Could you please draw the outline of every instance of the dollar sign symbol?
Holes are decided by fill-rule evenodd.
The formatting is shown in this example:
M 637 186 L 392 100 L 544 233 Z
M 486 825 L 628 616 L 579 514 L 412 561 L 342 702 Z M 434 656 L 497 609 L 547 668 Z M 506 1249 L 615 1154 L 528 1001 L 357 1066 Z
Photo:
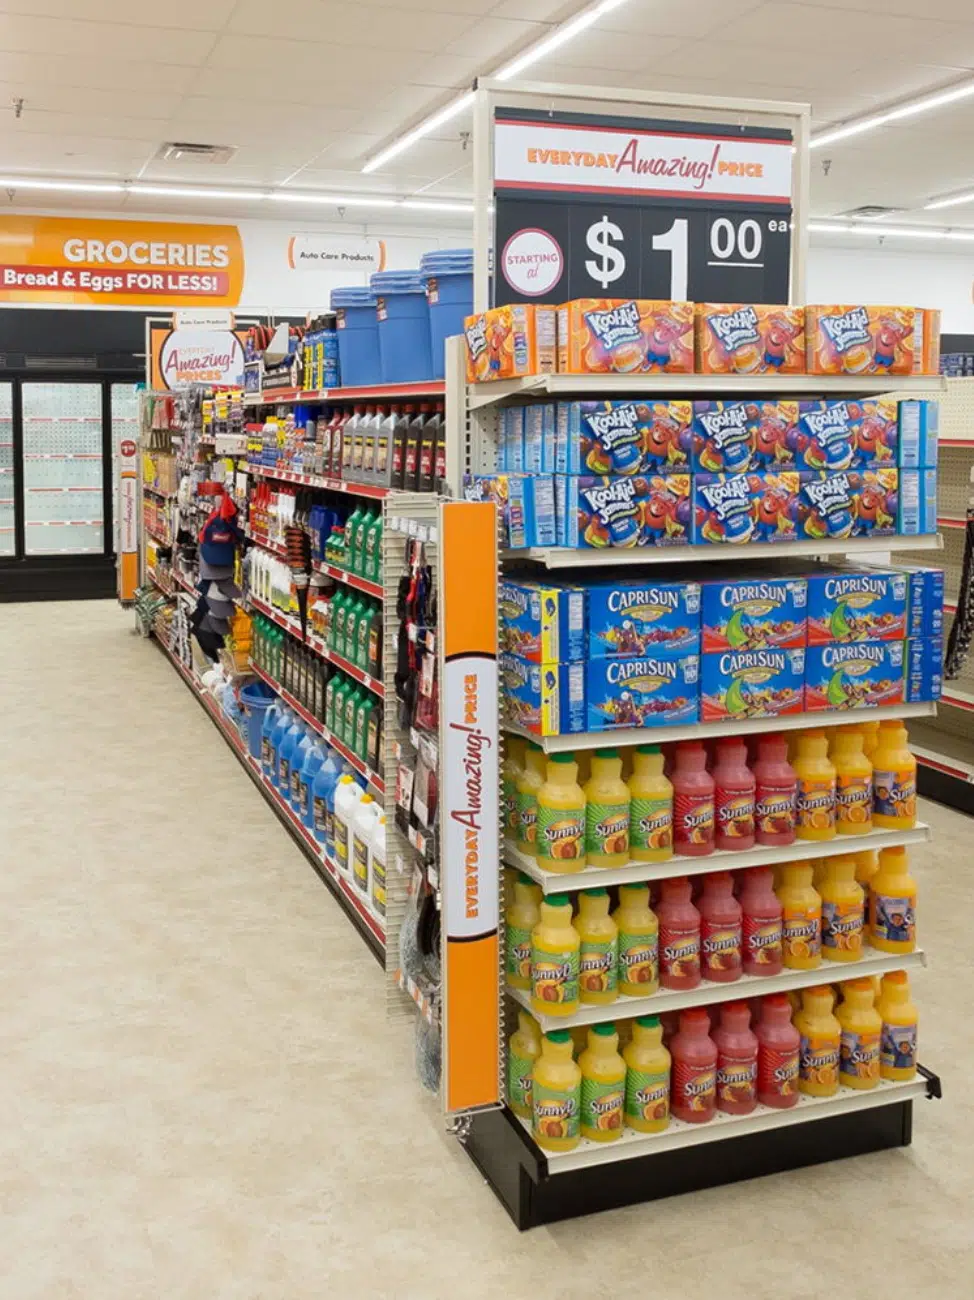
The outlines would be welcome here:
M 585 268 L 589 275 L 604 289 L 623 275 L 626 268 L 624 253 L 613 245 L 612 240 L 624 240 L 623 231 L 604 214 L 601 220 L 591 225 L 586 233 L 586 244 L 590 251 L 598 256 L 600 260 L 590 259 L 585 261 Z

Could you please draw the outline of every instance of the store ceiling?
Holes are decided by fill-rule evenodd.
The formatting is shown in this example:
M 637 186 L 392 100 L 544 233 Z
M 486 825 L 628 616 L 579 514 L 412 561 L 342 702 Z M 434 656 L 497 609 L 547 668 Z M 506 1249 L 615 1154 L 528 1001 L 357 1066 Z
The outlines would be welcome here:
M 279 6 L 260 0 L 84 0 L 0 0 L 0 102 L 11 106 L 0 118 L 0 172 L 225 186 L 290 186 L 334 192 L 385 192 L 469 198 L 471 157 L 460 139 L 470 122 L 457 118 L 379 172 L 361 174 L 364 159 L 481 74 L 488 73 L 580 7 L 572 0 L 395 0 L 353 5 L 337 0 L 294 0 Z M 974 9 L 969 0 L 926 0 L 920 15 L 915 0 L 850 0 L 797 4 L 771 0 L 629 0 L 592 29 L 530 70 L 531 79 L 810 102 L 817 129 L 974 75 Z M 925 214 L 924 202 L 974 185 L 974 99 L 822 149 L 813 154 L 812 216 L 833 216 L 867 203 L 894 207 L 897 221 L 974 227 L 974 205 Z M 57 194 L 57 206 L 146 208 L 200 212 L 200 200 Z M 230 163 L 167 163 L 153 159 L 163 141 L 186 140 L 238 146 Z M 39 195 L 18 192 L 17 206 L 37 206 Z M 261 206 L 240 205 L 241 216 Z M 12 103 L 25 101 L 18 119 Z

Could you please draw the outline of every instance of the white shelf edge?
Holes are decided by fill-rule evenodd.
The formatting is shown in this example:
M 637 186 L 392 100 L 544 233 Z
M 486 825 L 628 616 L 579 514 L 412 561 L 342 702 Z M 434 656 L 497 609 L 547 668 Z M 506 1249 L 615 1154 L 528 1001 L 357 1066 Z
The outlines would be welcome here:
M 577 549 L 565 547 L 538 547 L 506 550 L 501 553 L 502 560 L 539 562 L 549 570 L 642 565 L 646 567 L 687 561 L 712 563 L 769 558 L 824 558 L 830 555 L 858 555 L 885 552 L 943 550 L 943 536 L 938 533 L 914 535 L 895 535 L 882 537 L 772 543 L 748 543 L 744 546 L 698 544 L 668 547 Z
M 929 824 L 918 823 L 915 827 L 903 830 L 875 830 L 863 835 L 841 835 L 830 841 L 797 840 L 788 846 L 759 846 L 745 852 L 717 851 L 705 857 L 674 857 L 662 862 L 634 862 L 622 867 L 587 867 L 578 873 L 559 873 L 546 870 L 533 858 L 520 852 L 509 843 L 504 843 L 505 864 L 523 872 L 541 885 L 544 894 L 572 892 L 586 889 L 704 874 L 714 871 L 728 871 L 863 852 L 930 841 L 932 834 Z
M 681 1010 L 783 992 L 925 966 L 927 957 L 921 948 L 907 954 L 894 954 L 875 951 L 867 947 L 865 956 L 854 962 L 838 962 L 823 960 L 820 966 L 810 970 L 785 969 L 773 976 L 743 976 L 730 983 L 713 983 L 705 981 L 692 990 L 672 990 L 660 988 L 656 993 L 640 998 L 621 996 L 613 1003 L 596 1005 L 582 1003 L 577 1012 L 561 1017 L 538 1013 L 532 1006 L 530 992 L 505 985 L 506 992 L 533 1016 L 543 1032 Z

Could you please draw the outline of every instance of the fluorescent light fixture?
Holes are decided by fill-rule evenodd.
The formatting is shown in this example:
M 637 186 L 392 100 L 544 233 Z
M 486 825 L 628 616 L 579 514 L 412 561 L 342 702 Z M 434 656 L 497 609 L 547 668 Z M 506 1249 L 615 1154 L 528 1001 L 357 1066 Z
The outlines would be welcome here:
M 974 231 L 963 231 L 928 228 L 917 226 L 878 226 L 872 223 L 859 225 L 812 221 L 807 224 L 810 233 L 865 235 L 875 237 L 904 238 L 937 241 L 974 242 Z
M 470 202 L 407 199 L 402 200 L 399 206 L 405 209 L 420 211 L 466 213 L 471 215 L 474 211 L 474 204 Z
M 138 195 L 180 197 L 211 199 L 225 199 L 262 200 L 267 197 L 267 191 L 242 189 L 221 189 L 163 186 L 135 182 L 126 187 L 128 193 Z
M 122 193 L 126 187 L 121 183 L 93 182 L 75 182 L 55 180 L 38 180 L 21 177 L 0 178 L 0 188 L 87 193 Z
M 333 206 L 371 208 L 393 208 L 399 206 L 401 201 L 395 198 L 376 196 L 375 198 L 362 196 L 338 196 L 305 192 L 292 192 L 281 190 L 274 190 L 268 196 L 274 201 L 297 203 L 310 203 Z
M 970 192 L 944 199 L 935 200 L 924 204 L 924 210 L 937 210 L 957 206 L 974 202 L 974 192 Z
M 816 149 L 876 129 L 882 126 L 937 109 L 974 96 L 974 81 L 968 81 L 940 91 L 917 97 L 881 112 L 864 116 L 823 132 L 810 140 L 810 149 Z
M 600 18 L 623 4 L 627 0 L 600 0 L 566 21 L 549 34 L 530 46 L 493 75 L 496 80 L 508 81 L 572 40 L 582 32 L 596 24 Z
M 363 173 L 373 172 L 405 151 L 418 141 L 431 133 L 470 107 L 473 103 L 474 95 L 472 91 L 461 95 L 422 121 L 386 148 L 368 160 L 361 169 Z

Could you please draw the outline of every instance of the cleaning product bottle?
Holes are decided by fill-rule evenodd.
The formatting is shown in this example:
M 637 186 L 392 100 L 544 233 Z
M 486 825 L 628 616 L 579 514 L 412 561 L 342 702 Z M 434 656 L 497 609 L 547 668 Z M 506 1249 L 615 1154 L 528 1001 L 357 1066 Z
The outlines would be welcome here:
M 673 770 L 671 776 L 674 793 L 674 848 L 677 853 L 684 856 L 703 856 L 714 852 L 715 836 L 714 781 L 707 769 L 707 751 L 700 742 L 682 742 L 677 745 Z
M 586 803 L 585 854 L 587 865 L 603 867 L 623 866 L 629 862 L 630 790 L 622 779 L 622 761 L 616 749 L 605 749 L 594 752 L 591 761 L 591 775 L 583 790 Z
M 626 1065 L 618 1050 L 618 1036 L 612 1024 L 602 1023 L 593 1026 L 589 1031 L 586 1050 L 578 1057 L 578 1065 L 581 1072 L 581 1135 L 594 1141 L 607 1142 L 616 1140 L 622 1136 L 626 1081 Z
M 387 901 L 386 848 L 386 817 L 381 812 L 373 832 L 372 851 L 372 879 L 371 898 L 372 910 L 377 917 L 384 918 L 386 914 Z
M 823 879 L 819 890 L 822 901 L 822 953 L 826 959 L 843 962 L 857 961 L 863 956 L 864 896 L 862 888 L 855 880 L 856 861 L 850 855 L 825 859 Z
M 701 974 L 704 979 L 714 982 L 732 982 L 740 978 L 742 971 L 742 906 L 733 893 L 733 878 L 729 872 L 714 872 L 705 876 L 703 892 L 698 902 L 701 925 Z
M 900 721 L 890 720 L 880 723 L 876 748 L 872 754 L 874 793 L 873 823 L 878 829 L 909 829 L 916 825 L 916 759 L 909 750 L 907 729 Z
M 743 882 L 739 897 L 742 913 L 742 968 L 745 975 L 777 975 L 783 967 L 783 906 L 773 890 L 773 874 L 770 867 L 754 867 L 743 873 Z
M 785 994 L 775 994 L 763 999 L 760 1019 L 755 1031 L 758 1042 L 758 1066 L 757 1099 L 762 1105 L 782 1109 L 789 1108 L 797 1104 L 799 1097 L 798 1085 L 799 1069 L 800 1034 L 791 1022 L 792 1010 L 791 1002 Z
M 765 845 L 789 845 L 796 839 L 796 821 L 797 777 L 787 757 L 787 739 L 777 734 L 759 738 L 757 746 L 757 759 L 753 768 L 755 780 L 755 838 L 757 843 Z
M 291 764 L 292 756 L 304 733 L 304 727 L 301 721 L 296 716 L 292 715 L 292 724 L 282 740 L 278 755 L 278 771 L 276 785 L 283 800 L 287 802 L 290 798 Z
M 341 875 L 347 879 L 351 879 L 352 863 L 352 840 L 355 810 L 362 792 L 349 774 L 344 774 L 339 777 L 334 794 L 334 825 L 335 861 Z
M 541 887 L 522 873 L 518 873 L 514 886 L 514 899 L 506 911 L 505 950 L 505 966 L 507 983 L 512 987 L 527 990 L 531 988 L 531 940 L 532 932 L 540 919 Z
M 580 999 L 582 1003 L 607 1004 L 615 1001 L 618 995 L 619 946 L 619 932 L 617 924 L 609 915 L 609 897 L 607 889 L 597 888 L 580 892 L 578 896 L 579 910 L 573 924 L 580 937 L 579 972 Z
M 848 981 L 842 984 L 843 999 L 836 1011 L 841 1030 L 840 1082 L 843 1086 L 863 1090 L 875 1088 L 880 1080 L 882 1019 L 874 1004 L 874 991 L 872 981 L 868 978 Z
M 814 969 L 822 963 L 821 944 L 822 910 L 821 898 L 812 885 L 813 869 L 810 861 L 784 863 L 781 868 L 781 883 L 776 892 L 782 906 L 783 942 L 783 962 L 785 967 L 792 969 Z
M 312 734 L 303 728 L 292 750 L 290 761 L 290 778 L 289 801 L 293 810 L 300 815 L 301 801 L 300 797 L 301 775 L 309 753 L 312 747 Z
M 324 846 L 326 852 L 330 857 L 335 857 L 334 830 L 334 822 L 328 806 L 329 797 L 334 798 L 334 791 L 341 773 L 340 766 L 333 750 L 329 746 L 324 760 L 315 777 L 311 792 L 311 813 L 313 834 L 317 842 Z
M 523 770 L 516 782 L 517 792 L 517 847 L 519 851 L 533 857 L 537 856 L 538 793 L 545 781 L 546 768 L 544 751 L 536 742 L 528 741 L 525 749 Z
M 295 717 L 288 707 L 282 704 L 279 709 L 278 721 L 271 738 L 271 749 L 273 764 L 270 777 L 275 788 L 279 788 L 281 750 L 285 740 L 295 722 Z
M 303 825 L 313 832 L 313 810 L 312 801 L 314 780 L 326 758 L 320 742 L 316 741 L 309 746 L 303 765 L 298 773 L 298 796 L 296 810 Z
M 879 869 L 870 882 L 868 938 L 872 947 L 881 951 L 900 954 L 914 951 L 916 947 L 916 927 L 917 885 L 909 870 L 906 848 L 901 846 L 882 849 L 879 854 Z
M 741 851 L 753 848 L 755 841 L 755 802 L 756 778 L 747 765 L 747 747 L 743 740 L 736 738 L 718 740 L 716 747 L 716 760 L 712 773 L 715 789 L 715 843 L 719 850 Z
M 532 1072 L 541 1052 L 542 1046 L 539 1025 L 525 1009 L 518 1009 L 518 1029 L 509 1037 L 507 1068 L 507 1103 L 516 1115 L 526 1119 L 532 1119 Z
M 841 1026 L 832 1011 L 834 998 L 831 986 L 824 985 L 802 990 L 802 1007 L 793 1015 L 793 1022 L 800 1035 L 798 1092 L 809 1096 L 824 1097 L 833 1096 L 838 1091 Z
M 555 1030 L 544 1035 L 541 1044 L 541 1053 L 535 1063 L 532 1076 L 533 1137 L 540 1147 L 553 1151 L 568 1151 L 579 1145 L 582 1073 L 573 1058 L 572 1035 L 566 1030 Z
M 371 895 L 371 847 L 374 828 L 377 823 L 380 811 L 372 795 L 366 792 L 362 794 L 355 807 L 355 817 L 352 835 L 352 881 L 359 891 L 367 900 Z
M 559 753 L 547 757 L 546 778 L 537 794 L 537 855 L 539 863 L 548 870 L 571 873 L 580 870 L 586 865 L 585 846 L 586 806 L 585 795 L 577 781 L 577 766 L 572 755 L 568 753 Z
M 644 997 L 656 992 L 659 986 L 659 924 L 656 916 L 649 906 L 649 888 L 642 884 L 625 884 L 619 886 L 619 903 L 613 915 L 618 931 L 619 970 L 618 992 L 627 996 Z
M 710 1036 L 710 1018 L 705 1008 L 698 1007 L 682 1011 L 679 1018 L 679 1030 L 671 1039 L 669 1045 L 673 1064 L 672 1075 L 671 1110 L 673 1117 L 691 1123 L 702 1123 L 713 1119 L 716 1108 L 716 1084 L 717 1048 Z
M 634 861 L 657 862 L 665 861 L 673 856 L 673 785 L 663 772 L 664 760 L 659 745 L 638 745 L 632 753 L 632 772 L 628 781 L 630 796 L 630 856 Z
M 531 992 L 532 1006 L 537 1013 L 552 1016 L 567 1016 L 577 1011 L 579 1004 L 579 978 L 580 936 L 573 926 L 571 902 L 567 896 L 555 894 L 543 899 L 539 906 L 540 918 L 532 933 Z
M 505 842 L 509 844 L 516 844 L 518 823 L 517 810 L 517 782 L 524 769 L 525 740 L 519 737 L 505 736 L 504 741 L 504 759 L 501 769 L 503 830 Z
M 792 764 L 798 780 L 796 804 L 796 832 L 799 839 L 818 841 L 833 839 L 835 835 L 836 771 L 828 757 L 828 741 L 824 731 L 808 731 L 799 736 Z
M 717 1049 L 716 1086 L 717 1108 L 729 1114 L 745 1115 L 753 1111 L 757 1103 L 758 1041 L 750 1026 L 751 1013 L 746 1001 L 734 1001 L 721 1005 L 719 1025 L 711 1035 Z
M 276 770 L 276 754 L 274 746 L 274 734 L 281 721 L 281 704 L 276 700 L 266 709 L 261 732 L 261 767 L 265 777 L 271 778 Z
M 882 1024 L 880 1055 L 880 1077 L 890 1081 L 908 1081 L 916 1076 L 918 1015 L 917 1009 L 911 1000 L 909 981 L 906 971 L 896 971 L 883 975 L 880 998 L 876 1008 L 880 1015 Z
M 663 881 L 661 887 L 661 900 L 656 910 L 659 921 L 659 956 L 660 982 L 664 988 L 687 990 L 699 985 L 701 978 L 701 916 L 691 900 L 692 888 L 687 877 L 675 877 Z
M 639 1132 L 650 1133 L 665 1131 L 669 1123 L 669 1106 L 672 1057 L 662 1042 L 662 1028 L 658 1016 L 638 1017 L 632 1024 L 632 1039 L 623 1049 L 623 1057 L 627 1068 L 624 1119 L 625 1126 Z
M 858 726 L 840 727 L 834 736 L 830 757 L 836 772 L 836 830 L 839 835 L 859 835 L 869 833 L 872 829 L 873 799 L 873 766 L 863 751 L 864 734 Z

